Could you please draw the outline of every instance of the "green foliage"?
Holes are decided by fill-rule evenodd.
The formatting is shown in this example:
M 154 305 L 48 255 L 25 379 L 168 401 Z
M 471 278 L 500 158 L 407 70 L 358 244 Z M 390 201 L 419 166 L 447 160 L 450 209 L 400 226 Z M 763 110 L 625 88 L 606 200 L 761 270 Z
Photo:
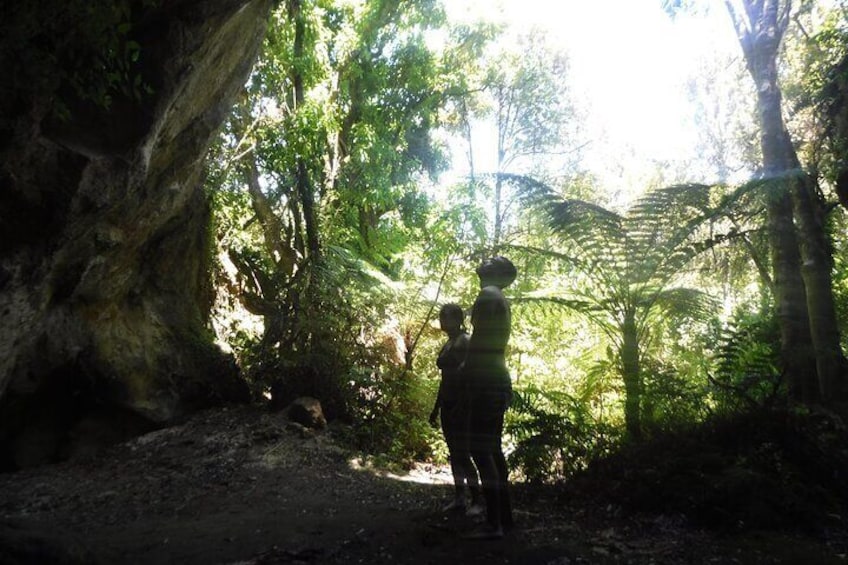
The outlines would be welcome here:
M 531 481 L 567 479 L 621 442 L 625 394 L 635 394 L 643 431 L 655 436 L 702 420 L 708 412 L 737 410 L 747 403 L 740 387 L 765 404 L 769 388 L 745 388 L 754 374 L 767 387 L 766 373 L 757 373 L 757 359 L 767 359 L 773 334 L 745 331 L 744 307 L 728 327 L 716 322 L 707 335 L 704 321 L 714 315 L 713 291 L 720 290 L 727 308 L 736 300 L 766 297 L 771 282 L 761 212 L 768 185 L 760 180 L 735 189 L 687 183 L 647 192 L 625 212 L 611 207 L 597 195 L 597 182 L 579 170 L 579 136 L 567 133 L 581 121 L 568 91 L 568 58 L 550 49 L 539 33 L 523 37 L 518 50 L 506 52 L 488 44 L 502 30 L 486 25 L 447 28 L 436 2 L 303 0 L 297 19 L 282 5 L 275 9 L 264 51 L 239 106 L 213 150 L 208 179 L 216 194 L 221 284 L 229 286 L 229 306 L 241 304 L 253 312 L 258 332 L 234 323 L 230 340 L 258 395 L 273 386 L 281 396 L 312 394 L 349 425 L 349 439 L 360 448 L 403 462 L 432 456 L 441 446 L 426 421 L 439 377 L 433 363 L 442 336 L 431 323 L 439 304 L 448 300 L 469 306 L 476 292 L 475 263 L 494 248 L 508 254 L 519 268 L 519 278 L 508 290 L 514 316 L 508 363 L 516 384 L 516 400 L 507 422 L 512 465 Z M 498 170 L 532 174 L 479 175 L 433 191 L 429 184 L 446 166 L 446 149 L 437 134 L 442 127 L 471 144 L 473 123 L 498 123 Z M 307 246 L 308 197 L 313 198 L 319 253 Z M 492 201 L 501 201 L 500 218 L 492 218 Z M 237 275 L 225 264 L 228 256 L 236 265 Z
M 544 33 L 537 29 L 519 37 L 514 51 L 499 50 L 489 60 L 484 86 L 488 93 L 498 132 L 498 150 L 501 154 L 498 163 L 498 172 L 510 171 L 510 165 L 520 165 L 520 159 L 532 156 L 542 156 L 562 148 L 568 141 L 565 135 L 566 127 L 575 117 L 568 90 L 568 82 L 561 79 L 569 73 L 568 57 L 563 52 L 552 49 Z
M 327 210 L 328 237 L 385 268 L 390 268 L 392 258 L 400 252 L 420 226 L 420 218 L 427 201 L 421 195 L 418 181 L 421 175 L 434 175 L 446 166 L 443 151 L 431 136 L 431 131 L 437 124 L 437 112 L 445 99 L 435 90 L 440 79 L 433 54 L 427 49 L 420 31 L 390 38 L 381 34 L 371 43 L 363 43 L 339 73 L 340 96 L 348 97 L 350 106 L 342 119 L 338 133 L 340 146 L 345 151 L 332 186 L 332 207 Z
M 281 399 L 308 393 L 321 399 L 327 409 L 351 422 L 352 441 L 362 448 L 400 460 L 429 455 L 435 435 L 425 423 L 433 397 L 431 367 L 425 364 L 423 372 L 413 369 L 415 336 L 423 333 L 422 358 L 434 355 L 427 330 L 434 303 L 424 296 L 433 273 L 447 272 L 468 244 L 457 239 L 453 228 L 466 221 L 463 207 L 438 210 L 422 189 L 423 181 L 445 168 L 443 150 L 431 133 L 440 123 L 439 111 L 457 95 L 454 86 L 462 73 L 444 61 L 464 59 L 468 46 L 453 44 L 435 53 L 425 40 L 425 32 L 443 22 L 440 9 L 431 1 L 397 3 L 373 0 L 360 4 L 304 0 L 297 19 L 282 6 L 273 13 L 264 51 L 249 83 L 244 102 L 234 114 L 214 151 L 208 179 L 220 191 L 219 242 L 239 271 L 230 285 L 239 302 L 262 318 L 263 330 L 251 339 L 233 332 L 238 354 L 258 395 L 272 387 Z M 321 259 L 316 263 L 306 245 L 303 187 L 315 197 L 317 227 L 321 237 Z M 297 257 L 290 272 L 280 257 L 279 249 L 291 249 Z M 443 293 L 463 287 L 445 279 Z M 425 269 L 408 269 L 409 261 L 424 263 Z M 248 195 L 243 186 L 255 180 Z
M 686 428 L 705 419 L 710 412 L 707 402 L 708 397 L 705 383 L 701 375 L 694 376 L 683 374 L 676 368 L 656 359 L 643 359 L 641 368 L 644 386 L 642 407 L 643 413 L 643 423 L 649 436 L 656 435 Z
M 489 202 L 482 217 L 487 236 L 485 246 L 496 249 L 503 244 L 523 240 L 524 223 L 513 186 L 495 173 L 516 173 L 544 175 L 549 173 L 575 175 L 581 152 L 573 132 L 579 128 L 580 121 L 566 78 L 569 72 L 568 58 L 564 52 L 553 48 L 548 36 L 540 30 L 534 29 L 481 54 L 481 74 L 471 74 L 461 83 L 474 94 L 462 99 L 453 109 L 452 123 L 468 144 L 470 183 L 478 194 Z M 493 162 L 492 170 L 483 171 L 482 176 L 474 169 L 476 160 L 480 160 L 479 149 L 472 141 L 479 123 L 484 126 L 485 136 L 493 136 L 490 156 L 483 156 L 482 162 Z M 497 30 L 477 30 L 477 37 Z
M 351 382 L 356 395 L 353 415 L 353 424 L 350 431 L 354 445 L 371 453 L 382 454 L 384 461 L 409 467 L 413 462 L 431 457 L 436 431 L 428 424 L 428 417 L 436 392 L 415 374 L 400 367 L 394 367 L 386 371 L 363 366 L 351 375 Z
M 555 245 L 524 251 L 561 263 L 584 279 L 584 284 L 574 285 L 565 293 L 544 292 L 523 299 L 548 302 L 581 314 L 605 333 L 615 350 L 621 376 L 625 384 L 625 413 L 630 434 L 637 438 L 641 433 L 643 387 L 646 373 L 638 366 L 646 362 L 652 343 L 652 328 L 657 327 L 663 318 L 689 319 L 703 317 L 712 309 L 713 301 L 701 290 L 683 287 L 677 282 L 681 272 L 697 255 L 721 242 L 725 236 L 713 235 L 705 238 L 700 229 L 718 214 L 712 206 L 712 187 L 701 185 L 681 185 L 650 191 L 637 201 L 626 214 L 619 214 L 589 202 L 564 198 L 542 183 L 526 177 L 503 175 L 504 179 L 517 185 L 526 202 L 544 217 L 557 239 Z M 667 377 L 657 382 L 672 382 Z
M 848 247 L 845 234 L 848 234 L 845 226 L 848 219 L 844 214 L 831 214 L 831 231 L 834 235 L 834 252 L 833 287 L 835 304 L 839 325 L 842 330 L 840 335 L 843 349 L 848 351 L 848 331 L 844 331 L 848 326 Z
M 845 184 L 845 156 L 848 151 L 848 68 L 848 13 L 844 2 L 837 6 L 811 2 L 803 5 L 795 19 L 800 28 L 789 37 L 785 55 L 789 69 L 782 90 L 793 110 L 790 125 L 798 140 L 799 150 L 811 170 L 820 177 L 822 194 L 832 198 L 829 189 L 836 188 L 837 195 L 844 206 L 846 202 L 846 188 L 837 186 L 841 173 Z
M 138 100 L 150 90 L 141 75 L 142 47 L 134 37 L 134 26 L 143 12 L 159 5 L 160 0 L 145 0 L 141 2 L 126 0 L 41 0 L 33 2 L 17 2 L 13 8 L 5 10 L 0 26 L 0 64 L 6 74 L 0 94 L 4 120 L 8 114 L 6 109 L 37 101 L 56 116 L 68 117 L 68 105 L 72 97 L 107 108 L 115 95 Z
M 515 390 L 511 409 L 507 414 L 505 429 L 509 441 L 515 444 L 514 450 L 509 454 L 508 461 L 511 468 L 518 471 L 529 482 L 555 482 L 565 480 L 586 468 L 590 461 L 608 454 L 620 440 L 619 432 L 607 424 L 595 420 L 585 404 L 572 396 L 549 388 L 541 389 L 533 386 Z
M 780 336 L 776 317 L 771 310 L 753 314 L 740 309 L 724 327 L 717 330 L 715 351 L 716 363 L 715 375 L 711 380 L 717 410 L 724 412 L 737 412 L 759 408 L 775 407 L 777 399 L 785 398 L 786 390 L 779 368 L 779 356 Z
M 267 328 L 261 340 L 256 343 L 260 355 L 269 357 L 286 366 L 309 367 L 318 374 L 338 382 L 320 394 L 325 398 L 340 395 L 332 400 L 345 414 L 349 397 L 339 391 L 347 386 L 344 382 L 345 376 L 353 366 L 383 367 L 387 362 L 386 353 L 375 345 L 377 353 L 371 352 L 370 342 L 377 338 L 380 327 L 371 325 L 373 321 L 386 319 L 386 307 L 394 302 L 395 292 L 384 280 L 380 274 L 342 249 L 329 248 L 320 263 L 308 267 L 315 270 L 310 277 L 308 273 L 295 279 L 291 288 L 293 300 L 288 303 L 289 311 L 282 316 L 283 325 L 272 341 Z M 256 379 L 259 386 L 269 386 L 275 375 L 262 375 Z

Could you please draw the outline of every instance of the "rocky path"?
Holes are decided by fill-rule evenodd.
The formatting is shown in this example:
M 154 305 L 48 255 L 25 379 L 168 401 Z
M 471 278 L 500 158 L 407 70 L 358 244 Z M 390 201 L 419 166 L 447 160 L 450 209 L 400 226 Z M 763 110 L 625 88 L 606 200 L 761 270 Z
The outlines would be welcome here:
M 465 516 L 442 514 L 439 509 L 451 492 L 444 469 L 422 467 L 400 478 L 364 468 L 326 434 L 312 435 L 286 425 L 282 418 L 245 406 L 201 413 L 182 425 L 154 432 L 85 459 L 0 476 L 0 563 L 274 564 L 283 563 L 399 563 L 416 564 L 473 563 L 516 563 L 562 565 L 581 563 L 843 563 L 842 556 L 822 542 L 785 535 L 747 533 L 744 537 L 712 534 L 688 527 L 683 517 L 666 516 L 626 517 L 615 507 L 598 508 L 562 499 L 552 490 L 515 487 L 517 530 L 498 542 L 470 542 L 460 536 L 475 525 Z

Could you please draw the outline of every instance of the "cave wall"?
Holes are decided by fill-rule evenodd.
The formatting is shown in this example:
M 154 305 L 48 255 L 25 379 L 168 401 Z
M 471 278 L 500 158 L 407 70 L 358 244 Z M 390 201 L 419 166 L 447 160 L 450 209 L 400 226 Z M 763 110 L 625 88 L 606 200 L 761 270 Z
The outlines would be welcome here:
M 209 204 L 202 187 L 203 158 L 210 142 L 246 80 L 260 48 L 272 0 L 170 0 L 153 3 L 138 1 L 132 24 L 133 39 L 141 46 L 139 70 L 150 90 L 142 96 L 115 97 L 108 106 L 77 98 L 57 83 L 54 91 L 34 92 L 2 105 L 0 140 L 0 451 L 17 466 L 55 459 L 79 427 L 91 426 L 92 418 L 114 428 L 167 424 L 192 409 L 221 401 L 245 398 L 246 389 L 232 360 L 213 346 L 208 324 L 211 291 L 209 279 Z M 61 96 L 69 115 L 57 116 L 49 103 Z

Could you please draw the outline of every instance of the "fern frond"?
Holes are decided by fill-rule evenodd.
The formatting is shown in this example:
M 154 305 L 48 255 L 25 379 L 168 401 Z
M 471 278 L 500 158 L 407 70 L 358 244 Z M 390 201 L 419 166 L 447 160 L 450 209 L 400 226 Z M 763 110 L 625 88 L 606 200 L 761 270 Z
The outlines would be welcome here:
M 613 318 L 613 313 L 607 304 L 585 299 L 530 294 L 513 299 L 514 304 L 534 304 L 543 303 L 567 309 L 583 316 L 595 324 L 611 338 L 615 339 L 618 331 L 618 327 Z
M 658 309 L 659 314 L 668 317 L 679 318 L 683 317 L 704 318 L 713 312 L 716 305 L 715 299 L 708 294 L 696 289 L 679 287 L 662 290 L 654 296 L 652 306 Z
M 343 272 L 343 276 L 360 280 L 369 284 L 377 284 L 390 291 L 400 291 L 404 289 L 403 284 L 389 278 L 375 266 L 350 250 L 341 246 L 329 245 L 325 247 L 325 260 L 319 268 L 323 269 L 329 274 Z
M 620 215 L 595 204 L 581 200 L 564 198 L 555 190 L 546 184 L 527 176 L 503 173 L 499 173 L 498 177 L 515 188 L 523 203 L 548 215 L 552 229 L 571 235 L 570 226 L 583 227 L 591 227 L 602 232 L 607 235 L 624 237 L 621 224 L 622 219 Z M 575 233 L 575 238 L 581 234 Z
M 633 278 L 638 280 L 667 283 L 693 258 L 705 249 L 695 238 L 696 232 L 717 214 L 710 204 L 714 186 L 701 184 L 680 184 L 651 191 L 638 200 L 627 214 L 628 225 L 631 229 L 632 254 L 640 259 L 638 266 L 634 269 L 637 273 Z
M 621 274 L 606 263 L 598 261 L 596 257 L 587 256 L 584 250 L 578 247 L 558 251 L 531 246 L 509 245 L 503 248 L 560 262 L 574 268 L 584 275 L 600 289 L 605 289 L 617 286 L 621 278 Z
M 555 235 L 579 249 L 584 261 L 594 269 L 606 267 L 608 271 L 620 271 L 627 262 L 627 234 L 623 225 L 623 218 L 614 212 L 592 203 L 581 200 L 564 198 L 548 185 L 526 176 L 501 173 L 499 178 L 513 186 L 523 203 L 543 215 L 549 228 Z

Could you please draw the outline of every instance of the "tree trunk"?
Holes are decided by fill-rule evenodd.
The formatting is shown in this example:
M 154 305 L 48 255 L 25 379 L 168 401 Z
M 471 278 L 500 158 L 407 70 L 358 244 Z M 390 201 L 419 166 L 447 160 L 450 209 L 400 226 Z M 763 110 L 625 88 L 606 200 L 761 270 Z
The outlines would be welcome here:
M 793 181 L 793 202 L 800 238 L 800 250 L 803 263 L 801 272 L 805 285 L 811 335 L 815 356 L 820 400 L 826 404 L 841 401 L 845 395 L 845 360 L 842 352 L 833 291 L 831 245 L 823 224 L 823 211 L 813 189 L 815 180 L 807 174 L 801 172 Z
M 469 178 L 471 183 L 476 182 L 475 167 L 473 147 L 471 121 L 466 98 L 463 96 L 460 101 L 461 106 L 460 111 L 460 120 L 464 138 L 467 145 L 467 154 L 469 170 Z
M 757 104 L 763 159 L 763 175 L 769 180 L 767 200 L 768 229 L 778 317 L 781 333 L 781 352 L 782 368 L 788 380 L 791 395 L 795 400 L 810 403 L 818 400 L 818 389 L 815 379 L 815 358 L 811 339 L 806 289 L 802 275 L 798 234 L 794 223 L 790 178 L 794 152 L 782 118 L 781 95 L 777 81 L 776 56 L 780 38 L 775 30 L 773 33 L 760 33 L 750 49 L 760 48 L 758 53 L 750 55 L 748 67 L 757 87 L 758 97 Z M 777 28 L 775 24 L 768 29 Z
M 815 377 L 815 368 L 806 303 L 806 292 L 801 274 L 800 255 L 792 215 L 792 205 L 789 193 L 784 183 L 777 182 L 771 189 L 767 197 L 767 225 L 773 274 L 772 278 L 781 340 L 781 370 L 788 380 L 791 397 L 796 401 L 815 402 L 818 398 Z
M 499 247 L 502 231 L 502 192 L 503 182 L 500 174 L 496 175 L 495 188 L 495 194 L 494 199 L 495 203 L 494 218 L 494 228 L 492 248 L 494 251 Z
M 317 217 L 315 206 L 315 196 L 305 156 L 299 155 L 297 159 L 297 164 L 295 174 L 297 190 L 304 217 L 304 223 L 306 234 L 306 241 L 310 259 L 314 265 L 320 258 L 321 251 L 318 232 Z M 295 27 L 293 51 L 292 79 L 294 87 L 294 112 L 302 110 L 304 100 L 304 88 L 303 65 L 305 36 L 306 32 L 301 0 L 289 0 L 288 9 L 288 15 Z
M 497 153 L 497 171 L 495 183 L 493 240 L 492 249 L 497 250 L 500 244 L 503 230 L 504 215 L 503 208 L 503 184 L 501 173 L 503 173 L 506 159 L 506 137 L 509 131 L 509 126 L 508 121 L 504 116 L 504 104 L 502 90 L 498 89 L 497 101 L 498 105 L 498 119 L 497 126 L 498 130 Z
M 634 312 L 626 312 L 622 329 L 622 335 L 621 358 L 623 378 L 625 387 L 625 424 L 628 437 L 633 440 L 638 440 L 642 438 L 641 413 L 642 381 L 641 376 L 639 354 L 639 341 Z
M 270 201 L 261 188 L 259 171 L 256 162 L 256 158 L 254 152 L 249 152 L 243 159 L 243 174 L 251 199 L 252 207 L 258 219 L 262 229 L 264 246 L 276 268 L 288 277 L 292 276 L 296 262 L 296 253 L 288 241 L 284 238 L 283 223 L 274 211 Z
M 788 22 L 791 1 L 767 0 L 758 2 L 746 1 L 744 5 L 747 22 L 736 13 L 731 2 L 726 3 L 734 21 L 749 71 L 757 88 L 757 102 L 765 178 L 771 180 L 768 213 L 776 296 L 781 328 L 783 366 L 795 398 L 807 402 L 838 400 L 841 393 L 844 361 L 840 346 L 832 289 L 830 248 L 821 217 L 822 213 L 813 190 L 815 181 L 803 172 L 783 119 L 776 61 L 780 44 Z

